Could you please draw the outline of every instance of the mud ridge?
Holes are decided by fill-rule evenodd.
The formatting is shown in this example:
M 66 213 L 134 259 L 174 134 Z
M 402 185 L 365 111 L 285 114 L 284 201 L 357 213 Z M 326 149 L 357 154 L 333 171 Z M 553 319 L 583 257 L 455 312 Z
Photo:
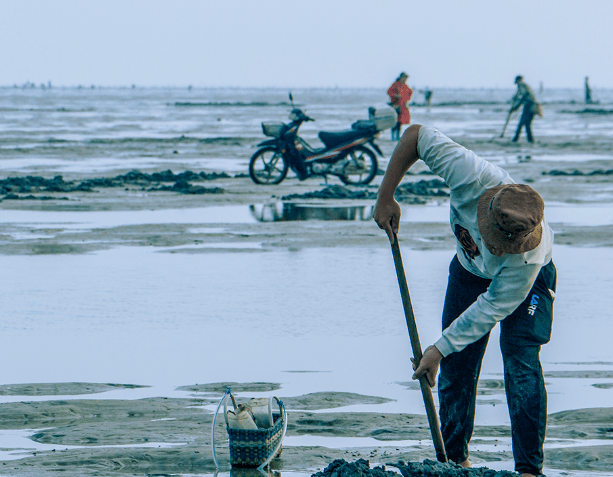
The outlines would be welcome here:
M 153 183 L 175 182 L 174 186 L 170 187 L 154 188 L 148 189 L 152 191 L 161 190 L 170 190 L 185 193 L 221 193 L 224 189 L 210 190 L 203 190 L 191 187 L 187 182 L 200 182 L 220 179 L 231 178 L 226 172 L 219 173 L 215 172 L 211 173 L 200 172 L 198 173 L 188 170 L 175 175 L 171 170 L 149 174 L 138 170 L 133 170 L 127 173 L 110 178 L 105 177 L 88 179 L 81 181 L 66 181 L 60 174 L 51 179 L 38 176 L 9 177 L 0 181 L 0 194 L 13 195 L 3 199 L 26 199 L 15 195 L 17 193 L 50 192 L 90 192 L 95 188 L 103 188 L 122 187 L 126 185 L 145 185 Z M 32 199 L 44 200 L 57 199 L 52 197 L 47 198 L 33 197 L 26 197 Z
M 572 170 L 562 170 L 554 169 L 550 171 L 543 171 L 541 175 L 562 176 L 585 176 L 608 175 L 613 175 L 613 169 L 609 169 L 605 170 L 599 169 L 588 172 L 584 172 L 576 169 Z
M 315 191 L 302 194 L 292 194 L 282 197 L 282 200 L 301 199 L 372 199 L 372 200 L 376 199 L 377 193 L 366 190 L 351 190 L 344 186 L 338 185 L 331 185 L 319 191 Z
M 399 469 L 403 477 L 519 477 L 518 473 L 506 471 L 498 471 L 483 467 L 465 469 L 454 463 L 443 463 L 428 459 L 425 459 L 422 463 L 416 462 L 405 462 L 401 460 L 397 463 L 388 465 Z M 336 459 L 322 471 L 312 475 L 312 477 L 399 477 L 397 472 L 386 470 L 386 466 L 380 466 L 370 469 L 370 464 L 368 460 L 360 459 L 354 462 L 347 462 L 343 459 Z
M 436 461 L 425 459 L 423 463 L 413 462 L 404 463 L 402 460 L 395 464 L 389 464 L 398 468 L 401 472 L 403 477 L 519 477 L 519 473 L 507 471 L 498 471 L 483 467 L 463 468 L 457 464 L 453 463 L 443 463 Z

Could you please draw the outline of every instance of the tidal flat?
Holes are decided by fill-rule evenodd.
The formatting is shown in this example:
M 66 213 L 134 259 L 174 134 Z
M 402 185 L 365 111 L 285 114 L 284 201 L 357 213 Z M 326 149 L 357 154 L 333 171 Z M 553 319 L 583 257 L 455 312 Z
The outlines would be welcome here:
M 381 174 L 369 186 L 344 188 L 337 178 L 298 181 L 292 173 L 278 186 L 256 186 L 246 175 L 248 160 L 261 139 L 260 121 L 287 120 L 286 91 L 228 91 L 222 90 L 122 89 L 24 91 L 0 88 L 0 181 L 0 250 L 3 303 L 0 398 L 0 474 L 12 475 L 213 475 L 215 471 L 210 442 L 213 413 L 228 383 L 239 398 L 278 396 L 288 406 L 289 424 L 283 452 L 272 468 L 288 477 L 310 476 L 337 458 L 387 464 L 435 457 L 419 389 L 411 379 L 410 346 L 388 240 L 370 218 Z M 431 125 L 508 171 L 516 181 L 528 183 L 546 199 L 546 216 L 555 233 L 554 259 L 559 273 L 553 336 L 540 352 L 549 396 L 545 467 L 547 476 L 613 476 L 613 381 L 611 276 L 613 249 L 612 115 L 584 114 L 572 91 L 544 91 L 545 116 L 534 121 L 535 145 L 498 138 L 512 91 L 491 90 L 468 93 L 452 90 L 437 92 L 440 104 L 412 106 L 413 121 Z M 448 222 L 448 201 L 444 195 L 406 195 L 399 239 L 423 348 L 438 339 L 448 266 L 456 247 Z M 471 456 L 475 465 L 513 470 L 510 434 L 497 332 L 494 328 L 482 370 Z M 317 143 L 316 130 L 343 130 L 381 98 L 377 90 L 353 91 L 340 98 L 331 90 L 293 92 L 317 121 L 304 130 L 305 139 Z M 221 473 L 230 473 L 225 430 L 217 424 Z M 402 183 L 414 184 L 435 179 L 420 163 Z M 394 147 L 386 130 L 378 141 L 384 153 L 379 165 L 383 172 Z M 337 196 L 309 198 L 332 187 Z M 613 109 L 612 95 L 598 106 Z

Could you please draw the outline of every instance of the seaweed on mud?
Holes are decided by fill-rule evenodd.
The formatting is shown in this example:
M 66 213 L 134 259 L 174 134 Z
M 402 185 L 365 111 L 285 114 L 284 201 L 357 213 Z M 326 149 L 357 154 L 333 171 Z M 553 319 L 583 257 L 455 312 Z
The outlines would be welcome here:
M 605 170 L 599 169 L 587 172 L 584 172 L 576 169 L 570 170 L 562 170 L 554 169 L 550 171 L 543 171 L 541 175 L 562 176 L 585 176 L 608 175 L 613 175 L 613 169 L 609 169 Z
M 401 472 L 403 477 L 519 477 L 519 473 L 508 471 L 498 471 L 484 467 L 463 468 L 454 462 L 443 463 L 425 458 L 424 463 L 412 462 L 405 463 L 401 460 L 396 464 L 388 464 L 398 468 Z
M 397 473 L 392 471 L 387 471 L 384 466 L 371 468 L 368 460 L 360 459 L 352 463 L 347 462 L 343 459 L 336 459 L 323 470 L 312 475 L 311 477 L 399 477 Z
M 515 472 L 493 470 L 486 467 L 470 468 L 463 468 L 457 464 L 453 463 L 443 463 L 427 459 L 421 463 L 415 462 L 410 462 L 406 463 L 402 460 L 397 463 L 388 465 L 399 469 L 403 477 L 517 477 L 520 475 Z M 310 477 L 399 477 L 398 473 L 386 470 L 385 466 L 370 468 L 369 460 L 359 459 L 352 463 L 347 462 L 343 459 L 336 459 L 322 471 L 314 474 Z
M 121 187 L 127 184 L 138 185 L 167 182 L 176 182 L 172 187 L 151 188 L 150 191 L 163 190 L 169 190 L 187 194 L 224 193 L 224 189 L 218 188 L 207 189 L 203 187 L 190 186 L 189 182 L 200 182 L 231 177 L 224 172 L 218 173 L 193 172 L 189 170 L 176 174 L 169 170 L 149 174 L 138 170 L 132 170 L 125 174 L 110 178 L 105 177 L 88 179 L 81 181 L 65 181 L 62 175 L 58 175 L 51 179 L 44 178 L 39 176 L 11 177 L 0 180 L 0 194 L 7 194 L 6 199 L 25 199 L 14 194 L 19 193 L 48 192 L 91 192 L 93 188 L 102 188 Z M 54 198 L 43 198 L 27 197 L 28 199 L 49 200 Z
M 339 185 L 331 185 L 319 191 L 310 192 L 303 194 L 293 194 L 282 197 L 282 200 L 301 199 L 376 199 L 377 194 L 373 192 L 364 189 L 358 190 L 351 190 L 346 187 Z
M 178 192 L 184 194 L 220 194 L 225 192 L 224 189 L 219 187 L 207 188 L 200 186 L 195 186 L 190 184 L 185 180 L 179 180 L 172 186 L 161 186 L 157 188 L 153 187 L 147 190 L 150 191 L 167 191 Z
M 397 188 L 395 196 L 396 200 L 403 203 L 420 204 L 425 204 L 426 200 L 416 196 L 441 197 L 448 197 L 449 193 L 445 190 L 448 186 L 444 183 L 446 182 L 436 179 L 430 180 L 421 180 L 415 183 L 408 183 L 402 184 Z M 338 185 L 331 185 L 319 191 L 310 192 L 303 194 L 293 194 L 281 197 L 281 200 L 302 199 L 377 199 L 377 193 L 364 189 L 350 189 L 344 186 Z
M 586 108 L 584 109 L 575 111 L 569 110 L 561 110 L 560 113 L 575 114 L 579 114 L 584 115 L 582 114 L 604 115 L 611 115 L 613 114 L 613 110 L 609 109 L 595 108 Z
M 278 102 L 274 103 L 259 101 L 252 102 L 175 102 L 173 106 L 180 107 L 255 107 L 278 106 L 291 106 L 291 104 L 286 102 Z
M 444 181 L 437 179 L 430 180 L 423 180 L 413 183 L 404 183 L 398 186 L 395 193 L 395 198 L 400 202 L 404 202 L 408 196 L 418 196 L 441 197 L 449 197 L 449 192 L 447 192 L 448 186 Z
M 3 197 L 0 197 L 0 202 L 6 200 L 38 200 L 42 201 L 53 200 L 69 200 L 69 197 L 61 197 L 41 196 L 37 197 L 32 195 L 22 196 L 13 193 L 9 193 Z

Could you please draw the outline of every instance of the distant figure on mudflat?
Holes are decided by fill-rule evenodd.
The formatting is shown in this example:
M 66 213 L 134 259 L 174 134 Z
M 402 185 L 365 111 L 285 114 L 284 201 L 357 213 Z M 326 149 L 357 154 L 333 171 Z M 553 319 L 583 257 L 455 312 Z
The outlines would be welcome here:
M 515 83 L 517 86 L 517 91 L 512 100 L 511 112 L 518 110 L 523 104 L 523 111 L 514 137 L 512 141 L 517 142 L 520 136 L 522 127 L 525 127 L 528 142 L 533 143 L 534 141 L 531 128 L 531 124 L 535 115 L 542 116 L 542 109 L 536 98 L 534 91 L 523 80 L 523 76 L 519 75 L 515 79 Z
M 594 104 L 594 101 L 592 95 L 592 91 L 589 84 L 589 77 L 585 76 L 585 104 Z
M 427 87 L 424 91 L 424 95 L 426 104 L 429 108 L 430 107 L 432 98 L 433 91 L 428 88 Z
M 391 130 L 391 137 L 392 141 L 400 139 L 400 133 L 401 125 L 406 124 L 410 124 L 410 113 L 408 103 L 412 97 L 413 91 L 406 83 L 409 76 L 403 71 L 388 90 L 387 93 L 390 98 L 390 105 L 395 109 L 398 116 L 396 125 Z

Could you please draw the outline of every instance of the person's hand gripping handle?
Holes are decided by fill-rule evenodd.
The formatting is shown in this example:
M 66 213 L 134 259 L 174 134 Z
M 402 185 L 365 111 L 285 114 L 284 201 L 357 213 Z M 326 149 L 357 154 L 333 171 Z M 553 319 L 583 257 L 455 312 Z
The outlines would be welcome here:
M 386 232 L 389 238 L 391 244 L 394 244 L 396 240 L 396 236 L 399 230 L 401 212 L 401 208 L 397 201 L 393 199 L 386 201 L 378 201 L 374 212 L 373 217 L 378 226 Z

